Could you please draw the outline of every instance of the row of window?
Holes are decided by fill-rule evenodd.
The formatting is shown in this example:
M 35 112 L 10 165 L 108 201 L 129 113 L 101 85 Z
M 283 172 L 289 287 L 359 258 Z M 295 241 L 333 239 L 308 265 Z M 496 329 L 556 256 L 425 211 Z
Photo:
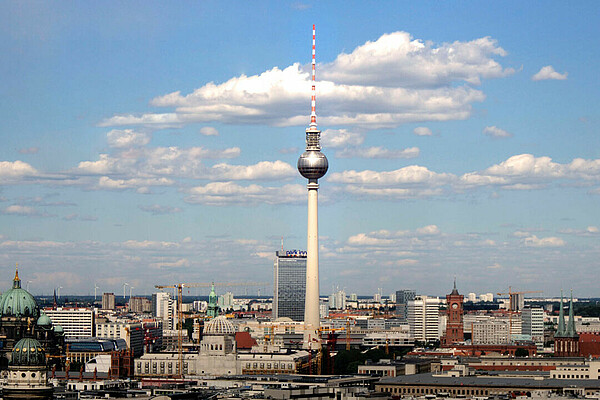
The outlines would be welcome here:
M 472 395 L 476 396 L 481 395 L 483 396 L 488 395 L 488 391 L 484 389 L 449 389 L 430 388 L 416 387 L 418 388 L 410 387 L 381 387 L 379 392 L 389 392 L 393 394 L 413 394 L 422 395 L 442 393 L 447 393 L 453 395 Z
M 267 370 L 276 369 L 274 370 L 283 369 L 293 370 L 294 366 L 294 364 L 292 363 L 288 363 L 286 369 L 286 363 L 280 363 L 276 362 L 272 364 L 273 363 L 259 363 L 255 362 L 253 363 L 247 362 L 245 366 L 246 369 L 265 369 L 265 364 Z

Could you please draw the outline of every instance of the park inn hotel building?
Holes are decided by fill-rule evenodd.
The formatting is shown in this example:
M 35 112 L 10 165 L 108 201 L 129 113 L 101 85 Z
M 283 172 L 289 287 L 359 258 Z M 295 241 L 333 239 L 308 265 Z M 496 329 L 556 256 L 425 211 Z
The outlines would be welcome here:
M 284 317 L 290 318 L 295 321 L 303 321 L 305 309 L 306 268 L 307 256 L 306 251 L 301 251 L 295 250 L 285 251 L 281 250 L 276 252 L 274 264 L 274 288 L 273 311 L 273 319 Z

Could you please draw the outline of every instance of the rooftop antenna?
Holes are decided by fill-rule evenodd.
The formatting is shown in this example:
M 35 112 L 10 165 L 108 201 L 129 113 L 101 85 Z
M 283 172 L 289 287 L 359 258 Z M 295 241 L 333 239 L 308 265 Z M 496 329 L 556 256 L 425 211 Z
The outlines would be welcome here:
M 282 254 L 284 250 L 284 240 L 282 235 L 281 237 L 281 250 Z
M 316 82 L 315 75 L 316 65 L 315 52 L 316 54 L 315 47 L 315 36 L 316 38 L 315 30 L 315 26 L 313 23 L 312 46 L 312 86 L 311 109 L 311 113 L 310 128 L 314 128 L 316 130 L 317 126 L 316 119 L 316 95 L 315 80 Z

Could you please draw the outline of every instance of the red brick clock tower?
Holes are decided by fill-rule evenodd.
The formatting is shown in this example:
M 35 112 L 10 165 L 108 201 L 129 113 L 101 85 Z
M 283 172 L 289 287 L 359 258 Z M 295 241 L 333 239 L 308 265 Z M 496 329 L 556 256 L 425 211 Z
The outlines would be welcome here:
M 442 340 L 442 345 L 452 345 L 452 344 L 464 341 L 463 322 L 463 308 L 464 296 L 459 294 L 456 287 L 456 281 L 454 281 L 454 287 L 451 293 L 446 296 L 447 304 L 447 318 L 446 333 Z

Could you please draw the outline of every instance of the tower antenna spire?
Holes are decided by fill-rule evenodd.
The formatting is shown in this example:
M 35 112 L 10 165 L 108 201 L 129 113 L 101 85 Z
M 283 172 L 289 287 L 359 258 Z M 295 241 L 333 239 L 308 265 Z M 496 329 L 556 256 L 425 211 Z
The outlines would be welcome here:
M 310 129 L 317 129 L 316 116 L 316 89 L 315 85 L 316 77 L 316 35 L 315 26 L 313 23 L 312 40 L 312 89 L 311 104 L 311 108 Z

